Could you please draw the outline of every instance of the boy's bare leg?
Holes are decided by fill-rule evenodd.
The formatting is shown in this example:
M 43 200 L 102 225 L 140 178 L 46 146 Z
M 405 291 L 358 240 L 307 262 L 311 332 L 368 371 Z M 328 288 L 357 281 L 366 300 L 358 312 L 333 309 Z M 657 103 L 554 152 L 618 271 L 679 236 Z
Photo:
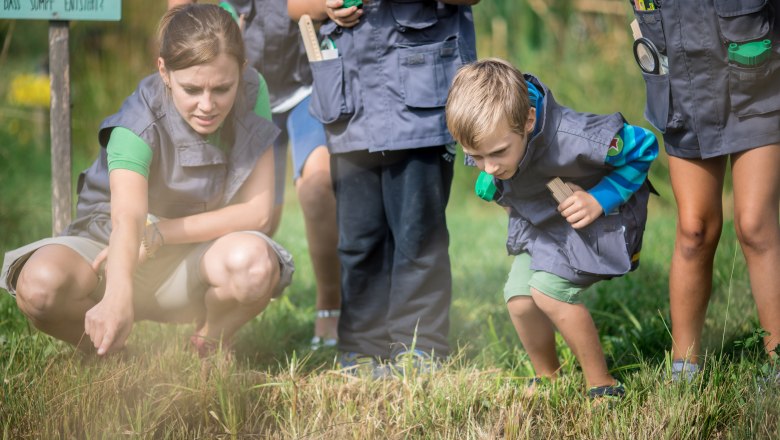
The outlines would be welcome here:
M 198 330 L 198 335 L 209 341 L 229 341 L 240 327 L 263 311 L 268 304 L 280 279 L 280 272 L 278 256 L 266 241 L 255 235 L 240 233 L 232 233 L 217 239 L 205 253 L 201 262 L 201 273 L 210 286 L 205 295 L 206 318 L 204 326 Z
M 669 156 L 669 166 L 673 192 L 678 205 L 676 236 L 669 277 L 670 301 L 673 343 L 672 354 L 674 359 L 687 359 L 695 363 L 701 351 L 701 335 L 712 286 L 713 261 L 722 227 L 722 190 L 726 159 L 720 158 L 705 160 L 687 160 Z
M 330 171 L 330 158 L 326 147 L 320 146 L 313 151 L 307 159 L 300 176 L 296 181 L 296 191 L 304 215 L 309 254 L 315 275 L 317 292 L 316 310 L 340 310 L 340 267 L 337 249 L 338 239 L 338 231 L 336 223 L 336 202 L 332 186 Z M 325 339 L 337 339 L 338 317 L 316 318 L 315 325 L 315 335 Z
M 528 354 L 537 376 L 553 378 L 557 375 L 560 365 L 556 350 L 554 333 L 555 329 L 547 316 L 537 306 L 533 299 L 528 296 L 515 296 L 507 302 L 510 317 L 525 350 Z
M 84 334 L 85 313 L 97 303 L 89 295 L 97 288 L 98 277 L 87 262 L 77 253 L 68 247 L 60 245 L 47 245 L 37 250 L 25 264 L 19 275 L 16 286 L 16 302 L 22 312 L 36 328 L 56 338 L 67 342 L 85 351 L 92 351 L 92 344 L 89 337 Z
M 597 330 L 589 312 L 583 304 L 571 304 L 560 301 L 547 296 L 532 287 L 531 291 L 533 300 L 560 332 L 580 363 L 588 387 L 605 386 L 615 385 L 616 380 L 609 374 Z
M 752 292 L 756 304 L 761 325 L 770 334 L 764 338 L 765 348 L 771 352 L 780 344 L 780 226 L 777 221 L 780 210 L 780 145 L 772 145 L 743 152 L 732 157 L 732 171 L 734 186 L 735 218 L 735 227 L 748 267 Z

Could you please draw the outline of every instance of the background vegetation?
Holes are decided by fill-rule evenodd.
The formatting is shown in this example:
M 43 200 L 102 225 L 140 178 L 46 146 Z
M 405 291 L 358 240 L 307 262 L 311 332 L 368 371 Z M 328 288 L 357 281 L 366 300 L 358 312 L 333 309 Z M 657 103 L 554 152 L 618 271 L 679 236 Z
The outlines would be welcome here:
M 451 341 L 456 353 L 441 374 L 376 383 L 357 380 L 333 370 L 335 352 L 306 350 L 313 326 L 315 288 L 303 232 L 302 216 L 293 192 L 288 190 L 283 224 L 276 238 L 295 255 L 298 268 L 294 282 L 285 295 L 239 333 L 234 364 L 215 359 L 202 364 L 185 346 L 191 327 L 142 323 L 136 326 L 125 354 L 101 361 L 85 357 L 29 327 L 10 296 L 0 294 L 0 432 L 3 438 L 115 438 L 119 437 L 246 438 L 780 438 L 778 390 L 760 381 L 766 360 L 757 346 L 757 321 L 744 263 L 730 221 L 726 222 L 716 262 L 713 297 L 706 324 L 705 374 L 688 385 L 667 382 L 669 337 L 667 273 L 674 235 L 674 205 L 663 154 L 650 171 L 662 197 L 653 199 L 641 270 L 593 288 L 587 299 L 602 336 L 612 371 L 629 386 L 629 397 L 614 407 L 590 405 L 583 397 L 583 383 L 572 353 L 560 342 L 565 375 L 544 399 L 523 396 L 524 382 L 533 373 L 508 318 L 500 294 L 510 262 L 504 250 L 506 219 L 502 210 L 471 195 L 475 171 L 458 164 L 449 213 L 454 283 Z M 623 1 L 519 0 L 484 0 L 475 8 L 480 56 L 499 55 L 544 79 L 561 103 L 582 111 L 603 112 L 622 111 L 628 120 L 643 126 L 644 86 L 630 52 L 630 8 Z M 0 20 L 0 74 L 0 248 L 3 252 L 51 233 L 47 109 L 12 102 L 11 78 L 46 70 L 47 23 Z M 71 22 L 74 176 L 91 162 L 98 148 L 95 134 L 101 119 L 115 111 L 141 78 L 154 70 L 154 30 L 166 2 L 151 0 L 123 1 L 123 20 L 117 23 Z M 726 217 L 731 213 L 726 192 Z

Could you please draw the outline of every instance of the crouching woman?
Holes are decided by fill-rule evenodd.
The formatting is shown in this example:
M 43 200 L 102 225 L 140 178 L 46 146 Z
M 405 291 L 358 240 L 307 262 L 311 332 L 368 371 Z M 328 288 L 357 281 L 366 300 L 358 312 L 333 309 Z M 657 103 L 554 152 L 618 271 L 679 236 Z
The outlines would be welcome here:
M 76 220 L 58 237 L 44 239 L 5 254 L 0 285 L 16 296 L 18 307 L 37 329 L 89 352 L 105 355 L 124 347 L 135 321 L 197 323 L 190 341 L 201 356 L 207 355 L 221 344 L 227 344 L 240 327 L 263 311 L 267 304 L 290 283 L 294 266 L 289 253 L 263 233 L 268 229 L 274 202 L 273 141 L 279 130 L 260 116 L 269 107 L 262 77 L 246 64 L 241 32 L 231 16 L 216 5 L 197 4 L 171 9 L 160 22 L 158 72 L 144 79 L 116 114 L 104 120 L 99 131 L 100 156 L 80 178 Z

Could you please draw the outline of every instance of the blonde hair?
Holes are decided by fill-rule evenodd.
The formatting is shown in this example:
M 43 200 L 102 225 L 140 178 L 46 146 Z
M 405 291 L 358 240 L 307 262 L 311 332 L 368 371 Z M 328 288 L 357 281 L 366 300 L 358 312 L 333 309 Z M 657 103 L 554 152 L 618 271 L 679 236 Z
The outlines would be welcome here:
M 523 134 L 528 115 L 530 104 L 526 82 L 521 72 L 505 60 L 495 58 L 488 58 L 464 66 L 457 72 L 449 92 L 446 107 L 446 119 L 449 130 L 457 141 L 468 148 L 477 149 L 483 139 L 490 134 L 503 122 L 507 123 L 510 130 L 519 134 Z
M 233 57 L 241 69 L 245 64 L 245 48 L 241 31 L 235 21 L 229 13 L 217 5 L 209 4 L 187 4 L 171 8 L 161 19 L 158 30 L 158 39 L 160 47 L 160 56 L 163 60 L 167 70 L 174 71 L 188 68 L 197 65 L 211 62 L 223 53 Z

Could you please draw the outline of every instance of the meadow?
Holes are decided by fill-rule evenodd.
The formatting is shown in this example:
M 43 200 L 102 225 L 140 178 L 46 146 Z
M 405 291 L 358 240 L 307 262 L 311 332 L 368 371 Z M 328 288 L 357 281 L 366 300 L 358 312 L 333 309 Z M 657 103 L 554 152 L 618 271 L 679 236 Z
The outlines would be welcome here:
M 664 155 L 654 164 L 650 175 L 661 196 L 652 198 L 640 269 L 627 276 L 594 286 L 585 298 L 598 326 L 612 373 L 627 385 L 628 396 L 616 405 L 594 405 L 585 398 L 581 373 L 572 353 L 561 340 L 557 341 L 564 374 L 544 396 L 525 397 L 524 385 L 533 372 L 508 317 L 500 292 L 511 262 L 505 251 L 506 215 L 499 207 L 482 202 L 472 193 L 476 171 L 464 166 L 459 152 L 448 214 L 453 280 L 450 342 L 455 352 L 439 372 L 375 382 L 353 377 L 335 368 L 336 351 L 308 349 L 313 327 L 315 285 L 307 250 L 302 215 L 293 190 L 288 188 L 282 225 L 276 238 L 295 255 L 297 268 L 292 287 L 238 334 L 232 363 L 219 356 L 203 363 L 187 346 L 192 327 L 143 322 L 136 325 L 124 353 L 103 360 L 86 356 L 32 328 L 19 312 L 12 297 L 0 291 L 0 435 L 4 438 L 101 438 L 492 439 L 496 438 L 689 439 L 780 438 L 780 390 L 759 380 L 769 366 L 760 346 L 760 333 L 744 261 L 730 221 L 730 192 L 724 194 L 726 220 L 715 263 L 713 294 L 705 326 L 703 374 L 688 384 L 668 381 L 671 338 L 667 286 L 675 229 L 675 208 Z M 589 12 L 570 0 L 483 0 L 475 9 L 480 56 L 500 55 L 542 78 L 554 92 L 557 100 L 578 110 L 596 112 L 620 111 L 633 123 L 649 127 L 642 116 L 645 89 L 630 50 L 630 11 L 624 2 L 601 2 L 618 10 Z M 40 71 L 46 56 L 46 23 L 0 20 L 0 78 L 0 253 L 51 234 L 50 168 L 47 109 L 13 101 L 10 78 Z M 154 67 L 154 27 L 165 6 L 158 0 L 125 0 L 120 23 L 71 23 L 74 176 L 91 162 L 97 150 L 96 128 Z

